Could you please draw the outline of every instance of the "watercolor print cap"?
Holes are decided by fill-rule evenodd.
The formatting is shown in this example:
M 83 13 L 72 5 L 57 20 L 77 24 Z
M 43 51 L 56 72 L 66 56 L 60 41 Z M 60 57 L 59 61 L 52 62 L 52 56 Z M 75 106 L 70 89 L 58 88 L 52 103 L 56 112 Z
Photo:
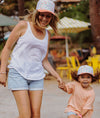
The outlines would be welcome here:
M 54 15 L 55 15 L 54 10 L 55 12 L 55 5 L 53 1 L 51 0 L 39 0 L 37 4 L 36 10 L 38 10 L 40 12 L 49 12 L 53 14 Z
M 93 68 L 92 67 L 87 65 L 82 65 L 84 66 L 80 66 L 80 69 L 79 67 L 77 75 L 85 74 L 86 73 L 91 75 L 94 76 L 93 72 Z

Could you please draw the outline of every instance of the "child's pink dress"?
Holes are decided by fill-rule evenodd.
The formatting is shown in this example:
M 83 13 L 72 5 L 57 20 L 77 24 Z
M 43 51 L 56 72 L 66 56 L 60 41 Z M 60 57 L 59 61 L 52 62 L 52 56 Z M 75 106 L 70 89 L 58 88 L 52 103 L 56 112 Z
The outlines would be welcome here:
M 91 113 L 88 114 L 87 118 L 91 118 L 93 110 L 93 105 L 95 98 L 95 94 L 93 89 L 89 90 L 83 88 L 79 82 L 75 81 L 74 81 L 72 82 L 71 82 L 67 84 L 66 83 L 67 92 L 68 94 L 72 94 L 70 97 L 69 101 L 68 102 L 67 109 L 66 107 L 65 112 L 70 112 L 70 111 L 74 112 L 78 114 L 81 114 L 83 110 L 87 109 L 92 111 L 91 112 Z

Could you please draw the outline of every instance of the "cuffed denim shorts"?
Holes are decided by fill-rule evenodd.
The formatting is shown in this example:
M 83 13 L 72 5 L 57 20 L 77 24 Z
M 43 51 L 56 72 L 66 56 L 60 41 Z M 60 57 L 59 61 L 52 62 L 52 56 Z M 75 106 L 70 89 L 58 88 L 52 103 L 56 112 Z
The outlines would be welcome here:
M 71 112 L 67 112 L 67 117 L 71 115 L 76 115 L 76 116 L 78 115 L 74 112 L 70 111 Z
M 9 68 L 8 79 L 8 89 L 13 90 L 43 90 L 44 84 L 44 79 L 38 80 L 28 80 L 26 79 L 15 70 L 16 69 L 11 68 L 10 70 Z

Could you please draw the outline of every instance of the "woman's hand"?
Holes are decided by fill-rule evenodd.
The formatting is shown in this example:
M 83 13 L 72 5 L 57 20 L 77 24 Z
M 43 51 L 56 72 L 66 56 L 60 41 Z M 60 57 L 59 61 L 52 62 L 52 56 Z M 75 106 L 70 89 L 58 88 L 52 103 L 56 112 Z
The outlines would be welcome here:
M 0 73 L 0 84 L 2 84 L 5 88 L 6 86 L 6 82 L 7 78 L 6 73 Z
M 63 82 L 61 78 L 59 78 L 61 77 L 57 78 L 57 82 L 60 84 L 64 83 Z

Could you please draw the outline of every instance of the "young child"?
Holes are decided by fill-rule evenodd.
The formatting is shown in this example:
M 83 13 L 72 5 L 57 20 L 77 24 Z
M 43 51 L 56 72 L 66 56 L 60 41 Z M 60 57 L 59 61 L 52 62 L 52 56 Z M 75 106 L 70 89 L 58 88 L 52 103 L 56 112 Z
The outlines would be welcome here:
M 75 81 L 69 82 L 68 84 L 62 83 L 64 84 L 59 84 L 59 88 L 60 88 L 69 94 L 72 94 L 68 102 L 67 109 L 66 107 L 65 112 L 67 112 L 67 114 L 68 118 L 90 118 L 92 117 L 93 109 L 93 105 L 95 98 L 95 94 L 93 89 L 90 84 L 98 79 L 99 73 L 97 72 L 94 76 L 93 72 L 93 68 L 92 67 L 87 65 L 82 65 L 84 66 L 80 66 L 80 68 L 79 68 L 77 73 L 75 72 L 73 72 L 71 73 L 72 77 Z

